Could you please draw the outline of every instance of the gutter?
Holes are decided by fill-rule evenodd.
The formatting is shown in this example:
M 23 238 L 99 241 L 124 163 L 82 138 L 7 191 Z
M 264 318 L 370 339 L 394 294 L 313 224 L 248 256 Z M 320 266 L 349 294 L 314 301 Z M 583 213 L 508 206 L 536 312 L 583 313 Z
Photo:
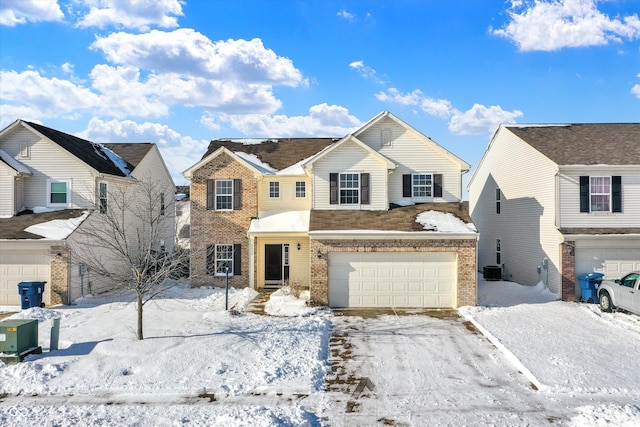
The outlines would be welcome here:
M 315 231 L 309 232 L 310 239 L 321 240 L 352 240 L 356 238 L 362 240 L 432 240 L 479 240 L 479 233 L 470 232 L 466 233 L 428 232 L 413 232 L 391 231 L 369 230 L 343 230 L 339 231 L 333 230 L 328 231 Z

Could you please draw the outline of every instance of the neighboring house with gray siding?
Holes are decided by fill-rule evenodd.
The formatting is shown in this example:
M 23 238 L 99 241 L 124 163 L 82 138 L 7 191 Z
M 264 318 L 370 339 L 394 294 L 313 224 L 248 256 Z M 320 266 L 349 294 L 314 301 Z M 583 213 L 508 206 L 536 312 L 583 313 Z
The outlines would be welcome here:
M 46 281 L 44 301 L 47 305 L 71 302 L 83 293 L 101 291 L 90 286 L 92 281 L 90 272 L 85 272 L 81 278 L 75 246 L 83 239 L 76 231 L 102 211 L 115 208 L 108 198 L 114 188 L 131 188 L 135 192 L 137 180 L 148 179 L 158 183 L 159 188 L 165 188 L 167 207 L 172 206 L 175 187 L 156 144 L 147 143 L 99 144 L 31 122 L 17 120 L 0 132 L 0 305 L 21 305 L 16 284 L 22 281 Z M 174 227 L 171 218 L 165 231 L 167 251 L 172 248 L 174 240 Z M 65 232 L 47 232 L 47 227 L 60 230 Z M 101 242 L 95 242 L 95 247 L 101 247 Z
M 468 186 L 471 215 L 480 233 L 479 252 L 479 266 L 500 265 L 504 279 L 528 285 L 542 281 L 566 300 L 580 298 L 580 289 L 575 276 L 595 271 L 603 273 L 607 279 L 618 278 L 630 271 L 640 269 L 640 124 L 636 123 L 606 124 L 529 125 L 503 125 L 498 128 Z

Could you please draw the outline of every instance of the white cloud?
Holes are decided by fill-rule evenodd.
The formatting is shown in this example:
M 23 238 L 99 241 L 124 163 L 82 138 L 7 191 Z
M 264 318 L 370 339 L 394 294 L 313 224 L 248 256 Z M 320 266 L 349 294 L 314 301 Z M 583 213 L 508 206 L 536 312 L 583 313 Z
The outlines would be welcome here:
M 510 123 L 515 123 L 515 119 L 524 115 L 520 110 L 506 111 L 499 106 L 492 106 L 488 107 L 478 104 L 474 104 L 472 108 L 464 112 L 456 111 L 449 122 L 448 128 L 453 134 L 460 135 L 468 135 L 492 132 L 501 124 Z
M 376 93 L 376 98 L 381 101 L 394 103 L 406 106 L 418 106 L 424 113 L 443 119 L 450 119 L 448 127 L 451 132 L 458 135 L 467 134 L 476 134 L 492 132 L 502 123 L 514 123 L 516 118 L 523 116 L 522 112 L 518 110 L 506 111 L 499 106 L 493 106 L 487 107 L 477 103 L 470 109 L 464 112 L 460 111 L 454 107 L 450 101 L 445 99 L 435 99 L 424 95 L 421 91 L 417 89 L 409 93 L 403 94 L 395 88 L 390 88 L 385 92 Z
M 213 42 L 204 35 L 191 29 L 179 29 L 172 32 L 166 32 L 155 30 L 145 34 L 113 33 L 106 37 L 100 37 L 91 45 L 92 49 L 102 51 L 108 60 L 117 64 L 130 65 L 158 72 L 167 72 L 204 77 L 228 81 L 240 81 L 288 86 L 294 87 L 305 83 L 301 73 L 294 66 L 290 59 L 276 55 L 273 50 L 265 48 L 261 40 L 257 38 L 252 40 L 232 40 Z
M 59 6 L 56 0 L 2 0 L 0 3 L 0 25 L 9 26 L 11 27 L 29 22 L 56 21 L 63 21 L 64 15 Z
M 640 20 L 637 14 L 621 17 L 611 18 L 597 9 L 597 0 L 547 0 L 523 1 L 511 1 L 512 6 L 508 12 L 510 19 L 509 23 L 504 27 L 499 29 L 489 29 L 492 34 L 510 39 L 518 46 L 521 51 L 551 51 L 567 47 L 580 47 L 609 44 L 611 42 L 619 42 L 623 39 L 633 40 L 640 38 Z
M 179 0 L 82 0 L 80 4 L 89 8 L 88 13 L 82 15 L 76 25 L 81 28 L 92 27 L 104 28 L 110 26 L 147 31 L 151 25 L 163 28 L 178 28 L 177 16 L 183 16 L 182 7 L 183 1 Z
M 337 16 L 348 20 L 352 20 L 354 19 L 354 15 L 343 9 L 339 11 L 338 10 Z
M 13 71 L 0 71 L 0 98 L 2 105 L 2 113 L 3 117 L 9 110 L 26 112 L 31 111 L 38 118 L 67 116 L 78 112 L 90 110 L 99 104 L 99 97 L 89 89 L 75 84 L 69 81 L 56 78 L 48 78 L 41 76 L 39 72 L 30 70 L 20 73 Z
M 355 61 L 349 64 L 350 68 L 356 71 L 364 77 L 368 79 L 371 79 L 380 84 L 384 84 L 385 82 L 377 76 L 376 70 L 367 65 L 366 66 L 362 60 L 358 61 Z
M 181 173 L 201 159 L 208 146 L 208 141 L 202 140 L 196 140 L 190 137 L 182 135 L 164 124 L 146 122 L 141 124 L 130 120 L 120 121 L 116 120 L 104 121 L 98 118 L 92 118 L 86 129 L 78 136 L 97 142 L 105 143 L 116 142 L 151 142 L 157 144 L 175 182 L 180 183 L 185 181 Z
M 345 108 L 340 106 L 323 103 L 311 107 L 308 116 L 296 116 L 257 114 L 247 115 L 221 115 L 218 120 L 227 122 L 234 128 L 250 136 L 277 137 L 325 137 L 330 136 L 341 137 L 348 134 L 358 128 L 362 123 Z

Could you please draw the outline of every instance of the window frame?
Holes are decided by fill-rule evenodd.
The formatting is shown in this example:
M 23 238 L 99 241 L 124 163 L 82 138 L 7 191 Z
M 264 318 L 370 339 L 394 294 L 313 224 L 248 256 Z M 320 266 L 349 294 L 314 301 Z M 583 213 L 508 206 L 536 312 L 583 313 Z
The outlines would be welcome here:
M 46 207 L 65 207 L 71 205 L 71 189 L 72 179 L 47 179 L 47 194 Z M 66 201 L 62 203 L 58 202 L 52 202 L 52 194 L 64 194 L 60 192 L 52 192 L 52 184 L 59 184 L 63 182 L 66 186 L 65 197 Z
M 278 181 L 269 181 L 269 198 L 272 199 L 280 199 L 280 193 L 281 195 L 280 188 L 280 182 Z
M 225 265 L 220 263 L 230 263 L 226 265 L 229 269 L 228 275 L 233 277 L 234 273 L 234 244 L 216 244 L 214 250 L 214 256 L 213 260 L 214 264 L 214 276 L 226 276 L 228 272 L 224 271 Z M 221 255 L 227 255 L 231 258 L 222 258 Z
M 357 172 L 342 172 L 338 174 L 338 204 L 350 206 L 360 205 L 361 197 L 361 174 Z M 346 178 L 349 176 L 358 178 L 355 181 L 353 179 L 349 180 Z M 348 188 L 347 186 L 343 187 L 343 184 L 352 184 Z M 350 199 L 351 200 L 355 199 L 355 201 L 345 201 Z M 345 177 L 345 181 L 343 182 L 343 177 Z M 355 198 L 353 194 L 355 191 Z M 345 194 L 343 197 L 343 191 Z M 355 185 L 353 185 L 354 181 Z
M 612 176 L 589 176 L 589 212 L 612 212 Z M 594 209 L 594 204 L 597 208 L 597 206 L 604 205 L 600 202 L 594 202 L 594 197 L 606 197 L 606 209 Z M 601 180 L 606 181 L 607 192 L 594 191 L 594 185 L 596 189 L 606 186 L 598 183 L 597 180 Z M 594 184 L 594 180 L 596 181 Z
M 234 204 L 234 184 L 233 179 L 216 179 L 214 183 L 214 209 L 217 211 L 232 211 Z M 220 193 L 219 190 L 223 190 L 221 189 L 228 190 L 228 192 Z
M 296 181 L 295 184 L 295 198 L 299 199 L 304 198 L 306 198 L 306 182 L 304 181 Z
M 499 238 L 495 240 L 496 258 L 496 263 L 499 267 L 502 263 L 501 256 L 501 239 Z
M 433 198 L 434 190 L 434 174 L 430 173 L 412 173 L 411 176 L 411 190 L 412 198 L 419 199 L 426 199 Z M 421 177 L 429 177 L 430 184 L 416 184 L 416 178 Z M 420 187 L 428 188 L 429 190 L 427 195 L 416 195 L 416 188 L 422 188 Z
M 500 188 L 496 188 L 495 196 L 496 208 L 496 214 L 499 215 L 501 214 L 501 208 L 502 194 Z
M 98 202 L 99 212 L 102 214 L 108 214 L 109 210 L 108 205 L 108 183 L 104 181 L 100 181 L 98 184 Z M 103 190 L 103 185 L 104 187 L 104 193 Z
M 165 195 L 164 191 L 163 193 L 162 191 L 160 194 L 160 214 L 161 216 L 165 216 L 166 212 Z

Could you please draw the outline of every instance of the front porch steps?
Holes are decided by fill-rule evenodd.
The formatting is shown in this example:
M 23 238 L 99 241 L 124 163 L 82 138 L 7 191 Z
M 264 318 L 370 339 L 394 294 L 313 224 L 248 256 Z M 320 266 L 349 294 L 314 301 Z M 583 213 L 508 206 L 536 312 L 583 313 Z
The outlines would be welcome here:
M 264 310 L 266 302 L 268 301 L 272 293 L 278 289 L 260 289 L 256 291 L 260 294 L 249 304 L 247 312 L 253 313 L 261 315 L 268 315 Z

